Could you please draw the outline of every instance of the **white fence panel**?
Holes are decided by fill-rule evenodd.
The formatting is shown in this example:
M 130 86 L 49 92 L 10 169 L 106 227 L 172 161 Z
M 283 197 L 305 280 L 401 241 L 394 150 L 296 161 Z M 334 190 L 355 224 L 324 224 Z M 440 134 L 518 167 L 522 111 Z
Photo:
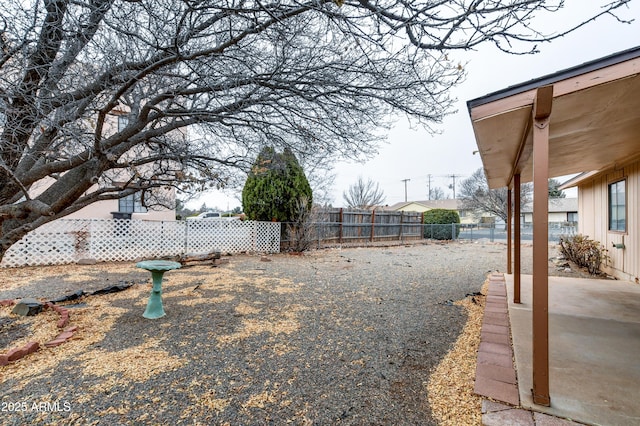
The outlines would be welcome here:
M 81 259 L 90 258 L 99 261 L 129 261 L 141 258 L 150 258 L 179 255 L 186 253 L 205 253 L 216 251 L 235 253 L 242 252 L 280 252 L 280 223 L 229 220 L 175 221 L 151 221 L 108 219 L 85 220 L 79 219 L 61 219 L 43 226 L 29 233 L 7 251 L 0 266 L 5 267 L 74 263 Z
M 33 231 L 16 243 L 6 252 L 4 257 L 0 266 L 43 265 L 62 264 L 76 262 L 76 253 L 77 249 L 83 250 L 85 248 L 84 241 L 84 233 L 82 227 L 76 224 L 65 221 L 65 223 L 49 223 L 42 226 Z
M 195 220 L 187 222 L 186 228 L 187 238 L 186 252 L 191 253 L 206 253 L 216 250 L 233 253 L 244 252 L 280 252 L 280 223 L 228 220 Z

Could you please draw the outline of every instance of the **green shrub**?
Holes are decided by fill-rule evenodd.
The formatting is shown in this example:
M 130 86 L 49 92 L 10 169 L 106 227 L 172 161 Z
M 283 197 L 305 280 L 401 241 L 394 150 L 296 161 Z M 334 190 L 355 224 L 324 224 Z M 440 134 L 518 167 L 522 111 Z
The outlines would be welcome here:
M 457 239 L 460 231 L 460 218 L 458 212 L 454 210 L 440 209 L 432 209 L 424 213 L 424 238 L 440 240 L 448 240 Z M 452 226 L 451 224 L 457 224 Z
M 312 191 L 304 172 L 293 153 L 286 148 L 283 153 L 277 153 L 272 147 L 267 147 L 260 152 L 249 174 L 242 193 L 242 200 L 244 211 L 250 220 L 290 222 L 295 221 L 299 214 L 301 200 L 305 201 L 305 208 L 310 209 L 312 205 Z
M 603 261 L 607 259 L 606 249 L 597 241 L 591 240 L 586 236 L 578 234 L 573 236 L 561 236 L 559 240 L 560 251 L 563 256 L 580 267 L 585 267 L 591 275 L 597 275 L 600 271 L 600 267 Z

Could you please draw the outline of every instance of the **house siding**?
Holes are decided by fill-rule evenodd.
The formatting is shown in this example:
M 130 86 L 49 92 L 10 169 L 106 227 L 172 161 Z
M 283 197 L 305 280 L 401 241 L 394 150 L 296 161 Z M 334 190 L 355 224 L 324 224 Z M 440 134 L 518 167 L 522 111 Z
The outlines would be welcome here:
M 65 217 L 65 219 L 110 219 L 114 216 L 110 213 L 114 212 L 118 212 L 119 206 L 117 198 L 116 200 L 105 200 L 94 203 Z M 158 221 L 171 221 L 176 220 L 175 209 L 155 208 L 157 209 L 150 209 L 144 213 L 132 213 L 132 219 Z
M 639 207 L 640 181 L 640 160 L 626 165 L 606 170 L 579 184 L 579 215 L 580 219 L 578 229 L 580 233 L 600 242 L 607 250 L 609 258 L 602 270 L 618 278 L 638 282 L 640 275 L 640 211 Z M 626 179 L 626 233 L 608 231 L 608 184 L 621 179 Z M 615 244 L 624 244 L 625 249 L 615 248 Z

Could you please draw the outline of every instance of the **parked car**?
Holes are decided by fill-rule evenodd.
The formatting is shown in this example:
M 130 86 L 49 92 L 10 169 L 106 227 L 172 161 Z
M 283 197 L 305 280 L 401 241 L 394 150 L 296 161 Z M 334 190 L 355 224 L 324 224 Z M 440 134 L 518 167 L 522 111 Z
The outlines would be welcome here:
M 219 212 L 204 212 L 202 213 L 201 213 L 196 216 L 189 217 L 186 219 L 191 220 L 195 220 L 216 219 L 221 219 L 223 215 Z

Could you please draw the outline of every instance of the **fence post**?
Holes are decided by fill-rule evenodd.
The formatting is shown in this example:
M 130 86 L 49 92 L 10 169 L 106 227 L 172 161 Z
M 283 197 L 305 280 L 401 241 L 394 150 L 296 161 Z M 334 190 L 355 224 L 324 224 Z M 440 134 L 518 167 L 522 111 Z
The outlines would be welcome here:
M 340 208 L 339 213 L 339 243 L 342 244 L 343 240 L 343 208 Z
M 371 219 L 371 228 L 370 241 L 372 242 L 374 241 L 375 225 L 375 210 L 372 210 Z
M 455 223 L 451 223 L 451 232 L 452 240 L 456 240 L 455 227 Z
M 490 241 L 493 242 L 494 242 L 494 236 L 495 228 L 495 224 L 491 224 L 490 231 Z
M 403 239 L 403 222 L 404 214 L 403 216 L 404 211 L 401 211 L 400 215 L 400 219 L 399 236 L 399 240 L 402 241 Z

